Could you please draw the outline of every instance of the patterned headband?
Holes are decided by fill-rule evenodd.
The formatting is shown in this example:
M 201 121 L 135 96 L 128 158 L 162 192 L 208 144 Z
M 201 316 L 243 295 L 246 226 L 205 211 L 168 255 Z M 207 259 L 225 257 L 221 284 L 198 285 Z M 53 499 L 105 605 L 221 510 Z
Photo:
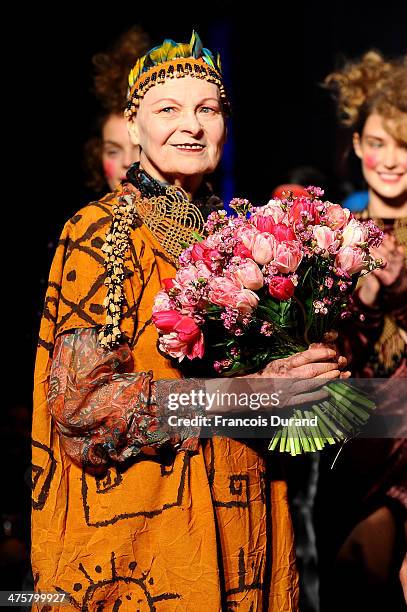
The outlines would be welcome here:
M 230 104 L 224 88 L 219 53 L 216 60 L 211 52 L 203 46 L 198 34 L 193 30 L 190 43 L 177 43 L 170 39 L 166 39 L 160 46 L 155 47 L 137 61 L 129 76 L 128 101 L 124 116 L 129 120 L 136 115 L 141 100 L 149 89 L 157 84 L 164 83 L 167 78 L 173 79 L 188 76 L 206 80 L 219 86 L 221 100 L 224 112 L 228 115 L 230 111 Z

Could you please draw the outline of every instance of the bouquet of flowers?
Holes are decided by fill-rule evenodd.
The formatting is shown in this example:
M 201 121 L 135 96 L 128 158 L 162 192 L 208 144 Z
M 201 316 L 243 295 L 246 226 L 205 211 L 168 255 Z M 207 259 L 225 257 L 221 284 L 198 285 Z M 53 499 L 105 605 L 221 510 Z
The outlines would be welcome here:
M 236 198 L 229 204 L 238 215 L 228 217 L 225 211 L 211 213 L 205 225 L 204 236 L 196 236 L 197 242 L 186 247 L 179 259 L 179 268 L 174 279 L 165 279 L 163 289 L 156 297 L 153 309 L 153 320 L 159 333 L 159 347 L 162 353 L 178 360 L 203 360 L 215 376 L 232 376 L 256 372 L 272 360 L 285 357 L 306 349 L 311 342 L 322 342 L 325 332 L 334 329 L 339 319 L 350 316 L 349 303 L 359 277 L 382 265 L 382 261 L 372 259 L 369 248 L 381 244 L 383 233 L 370 221 L 357 221 L 347 209 L 322 199 L 324 191 L 316 187 L 308 187 L 308 196 L 293 197 L 289 191 L 284 199 L 272 199 L 265 206 L 255 207 L 246 200 Z M 318 426 L 311 431 L 288 426 L 277 430 L 269 447 L 294 454 L 321 449 L 327 443 L 332 444 L 345 438 L 367 420 L 375 404 L 342 380 L 328 386 L 329 401 L 313 405 L 307 417 L 318 416 Z M 300 410 L 293 410 L 293 417 L 299 417 Z

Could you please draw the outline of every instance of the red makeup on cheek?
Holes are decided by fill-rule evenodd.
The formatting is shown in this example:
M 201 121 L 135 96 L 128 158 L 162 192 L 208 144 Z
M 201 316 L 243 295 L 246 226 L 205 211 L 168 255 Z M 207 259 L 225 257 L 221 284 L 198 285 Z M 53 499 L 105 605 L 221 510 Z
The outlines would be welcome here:
M 116 166 L 114 161 L 110 160 L 104 160 L 103 163 L 103 167 L 104 173 L 107 179 L 110 179 L 114 177 L 116 173 Z
M 365 166 L 369 169 L 373 169 L 377 166 L 378 160 L 376 155 L 372 154 L 365 154 L 363 158 L 363 162 Z

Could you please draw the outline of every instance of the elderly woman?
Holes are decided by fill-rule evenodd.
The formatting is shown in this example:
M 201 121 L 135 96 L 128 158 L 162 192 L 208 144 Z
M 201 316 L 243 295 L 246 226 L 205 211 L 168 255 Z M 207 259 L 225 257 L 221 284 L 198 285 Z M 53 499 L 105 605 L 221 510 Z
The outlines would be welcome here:
M 218 63 L 194 33 L 190 45 L 167 41 L 141 58 L 130 74 L 129 102 L 126 117 L 133 142 L 141 147 L 140 163 L 132 166 L 124 183 L 114 192 L 80 210 L 65 225 L 52 267 L 39 340 L 33 430 L 33 574 L 37 591 L 66 591 L 72 609 L 215 611 L 229 609 L 290 611 L 297 609 L 297 586 L 292 531 L 284 482 L 259 453 L 241 441 L 218 437 L 204 443 L 196 436 L 171 435 L 159 428 L 154 380 L 180 378 L 180 372 L 156 350 L 157 334 L 151 322 L 153 299 L 165 278 L 174 275 L 180 238 L 186 239 L 215 197 L 206 191 L 203 178 L 218 166 L 226 136 L 225 117 L 229 108 Z M 334 351 L 321 344 L 289 359 L 268 365 L 262 376 L 335 377 L 340 375 Z

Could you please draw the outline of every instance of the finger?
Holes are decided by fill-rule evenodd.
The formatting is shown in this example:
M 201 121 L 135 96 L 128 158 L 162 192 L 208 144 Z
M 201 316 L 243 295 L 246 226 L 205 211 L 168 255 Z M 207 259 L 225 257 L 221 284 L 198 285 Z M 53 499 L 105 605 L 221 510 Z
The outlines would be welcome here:
M 339 369 L 337 362 L 316 362 L 296 368 L 293 368 L 290 373 L 292 378 L 313 378 L 321 374 L 327 373 L 335 369 Z
M 339 356 L 338 359 L 338 366 L 341 371 L 346 366 L 348 362 L 347 358 L 343 356 Z
M 319 375 L 315 378 L 323 379 L 327 379 L 331 380 L 340 377 L 341 373 L 339 370 L 340 369 L 337 369 L 333 370 L 324 374 Z
M 340 374 L 340 378 L 343 379 L 347 379 L 351 377 L 351 372 L 349 371 L 344 371 L 346 372 L 341 372 Z
M 336 352 L 332 349 L 324 345 L 323 346 L 319 346 L 308 349 L 300 353 L 298 353 L 288 358 L 287 360 L 290 366 L 294 368 L 300 367 L 311 363 L 323 361 L 331 359 L 335 356 Z

